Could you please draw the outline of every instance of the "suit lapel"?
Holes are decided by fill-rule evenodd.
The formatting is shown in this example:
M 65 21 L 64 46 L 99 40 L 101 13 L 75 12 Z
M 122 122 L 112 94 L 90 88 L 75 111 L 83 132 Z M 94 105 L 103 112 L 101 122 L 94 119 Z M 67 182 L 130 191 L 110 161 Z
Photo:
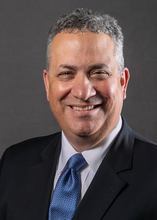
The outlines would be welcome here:
M 120 192 L 126 188 L 128 184 L 117 174 L 125 170 L 131 169 L 132 161 L 132 155 L 134 139 L 131 129 L 127 125 L 123 119 L 123 125 L 122 129 L 111 148 L 101 164 L 94 178 L 85 195 L 77 209 L 73 218 L 73 220 L 88 220 L 86 219 L 95 220 L 100 219 L 103 217 L 114 201 L 120 194 Z
M 121 179 L 114 171 L 107 162 L 108 161 L 104 160 L 103 163 L 99 169 L 92 182 L 86 193 L 79 206 L 74 216 L 73 220 L 88 220 L 86 219 L 94 220 L 101 219 L 108 209 L 120 191 L 125 187 L 126 183 L 126 182 Z
M 26 215 L 26 219 L 32 220 L 36 219 L 41 220 L 47 220 L 48 218 L 48 211 L 51 195 L 56 168 L 60 152 L 61 145 L 60 142 L 61 136 L 59 133 L 45 148 L 41 153 L 41 162 L 39 162 L 29 167 L 28 178 L 28 195 L 27 199 L 28 203 Z
M 118 174 L 123 171 L 131 168 L 132 156 L 134 137 L 130 128 L 123 121 L 123 127 L 121 131 L 110 150 L 104 159 L 99 168 L 93 180 L 80 204 L 77 209 L 73 218 L 73 220 L 85 220 L 89 219 L 92 220 L 101 219 L 105 214 L 121 191 L 125 189 L 128 185 Z M 41 154 L 41 159 L 35 164 L 29 167 L 28 182 L 28 194 L 27 199 L 28 203 L 27 206 L 26 219 L 32 220 L 36 219 L 41 220 L 48 220 L 48 211 L 52 189 L 56 168 L 61 146 L 60 140 L 62 136 L 59 134 L 46 146 L 44 150 Z

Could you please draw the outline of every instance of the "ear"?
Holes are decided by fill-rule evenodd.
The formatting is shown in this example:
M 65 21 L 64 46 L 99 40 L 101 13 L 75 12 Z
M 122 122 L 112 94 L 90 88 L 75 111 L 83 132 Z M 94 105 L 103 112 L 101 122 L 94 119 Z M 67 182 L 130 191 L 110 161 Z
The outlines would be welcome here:
M 121 79 L 120 80 L 122 88 L 123 94 L 123 100 L 126 99 L 126 92 L 128 83 L 130 76 L 129 71 L 126 67 L 122 70 L 121 75 Z
M 49 102 L 49 78 L 47 70 L 44 70 L 43 73 L 43 78 L 45 86 L 47 99 Z

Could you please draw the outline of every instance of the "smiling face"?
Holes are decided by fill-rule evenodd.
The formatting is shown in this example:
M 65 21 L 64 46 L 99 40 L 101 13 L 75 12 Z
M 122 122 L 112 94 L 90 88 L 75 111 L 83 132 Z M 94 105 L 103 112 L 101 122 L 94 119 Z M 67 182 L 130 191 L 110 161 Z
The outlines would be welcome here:
M 86 32 L 64 33 L 60 33 L 56 35 L 52 43 L 51 50 L 51 57 L 49 67 L 49 75 L 45 69 L 44 72 L 44 80 L 47 94 L 47 98 L 50 104 L 51 109 L 59 124 L 69 141 L 75 149 L 79 151 L 79 144 L 85 143 L 87 149 L 92 147 L 100 141 L 107 135 L 108 135 L 118 122 L 122 107 L 123 101 L 126 97 L 126 89 L 129 77 L 129 73 L 127 68 L 124 68 L 120 76 L 118 69 L 118 63 L 115 57 L 115 50 L 113 41 L 107 34 L 98 34 L 87 31 Z

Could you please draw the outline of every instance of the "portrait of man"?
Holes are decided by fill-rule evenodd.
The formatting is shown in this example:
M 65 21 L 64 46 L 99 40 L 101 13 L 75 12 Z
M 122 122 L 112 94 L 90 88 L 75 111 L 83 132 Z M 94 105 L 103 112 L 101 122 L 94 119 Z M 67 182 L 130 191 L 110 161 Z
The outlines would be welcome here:
M 46 67 L 43 71 L 43 78 L 46 91 L 46 96 L 52 112 L 60 126 L 61 131 L 50 135 L 30 139 L 11 146 L 4 153 L 0 161 L 0 220 L 7 220 L 75 220 L 146 220 L 157 220 L 157 145 L 141 136 L 131 129 L 122 115 L 123 102 L 126 98 L 128 84 L 130 76 L 129 69 L 124 66 L 123 44 L 124 40 L 122 30 L 115 18 L 107 14 L 93 13 L 90 9 L 77 8 L 76 10 L 59 18 L 49 31 L 47 43 Z

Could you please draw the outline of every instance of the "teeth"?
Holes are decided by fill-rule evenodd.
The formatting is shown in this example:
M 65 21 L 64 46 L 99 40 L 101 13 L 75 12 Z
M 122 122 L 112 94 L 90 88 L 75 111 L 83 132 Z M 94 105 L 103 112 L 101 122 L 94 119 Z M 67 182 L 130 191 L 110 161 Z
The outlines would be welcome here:
M 88 111 L 93 109 L 95 107 L 93 106 L 89 106 L 84 108 L 72 106 L 73 109 L 79 111 Z

